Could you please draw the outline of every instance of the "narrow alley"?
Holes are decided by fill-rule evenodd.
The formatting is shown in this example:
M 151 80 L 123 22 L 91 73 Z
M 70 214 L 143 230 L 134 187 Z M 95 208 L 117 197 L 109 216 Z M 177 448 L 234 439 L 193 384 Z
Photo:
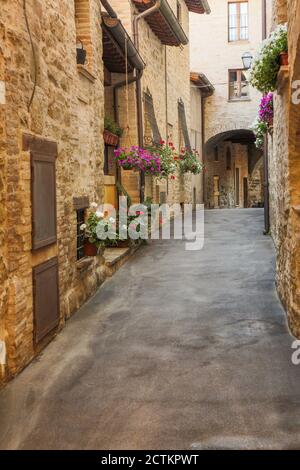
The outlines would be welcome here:
M 113 277 L 107 280 L 94 296 L 67 322 L 67 326 L 43 352 L 17 377 L 0 392 L 0 432 L 2 449 L 200 449 L 295 448 L 300 446 L 300 412 L 299 401 L 300 375 L 291 360 L 293 338 L 288 331 L 285 315 L 277 297 L 274 281 L 275 260 L 272 239 L 263 235 L 263 209 L 225 209 L 205 211 L 205 246 L 201 251 L 187 252 L 183 241 L 152 241 L 150 245 L 142 247 Z

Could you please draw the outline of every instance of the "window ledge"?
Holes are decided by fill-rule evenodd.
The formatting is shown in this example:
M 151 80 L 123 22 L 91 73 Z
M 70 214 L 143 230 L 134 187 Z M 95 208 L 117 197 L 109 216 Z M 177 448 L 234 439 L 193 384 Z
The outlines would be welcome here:
M 77 69 L 80 74 L 86 78 L 91 82 L 94 83 L 96 79 L 96 77 L 84 66 L 80 64 L 77 64 Z
M 230 103 L 243 102 L 247 102 L 251 101 L 251 98 L 238 98 L 234 99 L 228 99 L 227 101 Z
M 246 40 L 238 40 L 232 41 L 228 40 L 228 44 L 233 45 L 238 45 L 250 43 L 250 40 L 248 39 L 244 39 Z
M 82 272 L 86 270 L 93 264 L 94 258 L 95 257 L 85 257 L 77 261 L 76 262 L 76 267 L 77 271 Z

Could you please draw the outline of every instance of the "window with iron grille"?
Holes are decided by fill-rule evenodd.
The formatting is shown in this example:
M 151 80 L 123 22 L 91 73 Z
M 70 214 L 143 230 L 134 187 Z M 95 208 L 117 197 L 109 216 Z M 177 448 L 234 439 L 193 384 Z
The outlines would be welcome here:
M 229 42 L 240 41 L 249 39 L 248 24 L 248 2 L 230 2 L 228 5 L 228 38 Z
M 80 231 L 80 226 L 85 223 L 85 209 L 76 209 L 77 219 L 77 260 L 81 260 L 84 256 L 84 233 L 81 229 Z
M 229 70 L 229 100 L 233 101 L 237 100 L 250 99 L 249 88 L 249 83 L 243 70 Z

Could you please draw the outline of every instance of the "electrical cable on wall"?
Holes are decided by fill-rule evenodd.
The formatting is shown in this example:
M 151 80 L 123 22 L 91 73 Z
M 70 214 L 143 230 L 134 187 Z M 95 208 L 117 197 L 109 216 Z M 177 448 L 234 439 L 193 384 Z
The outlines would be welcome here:
M 32 92 L 28 105 L 28 111 L 29 111 L 35 94 L 37 82 L 37 66 L 36 55 L 32 37 L 28 19 L 27 12 L 26 4 L 26 0 L 23 0 L 23 6 L 25 21 L 30 41 L 34 65 L 34 83 Z

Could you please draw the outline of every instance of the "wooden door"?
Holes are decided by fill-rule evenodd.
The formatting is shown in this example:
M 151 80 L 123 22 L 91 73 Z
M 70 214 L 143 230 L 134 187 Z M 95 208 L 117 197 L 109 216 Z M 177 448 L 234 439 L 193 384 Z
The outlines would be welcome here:
M 220 204 L 220 177 L 218 176 L 214 176 L 214 208 L 219 208 Z

